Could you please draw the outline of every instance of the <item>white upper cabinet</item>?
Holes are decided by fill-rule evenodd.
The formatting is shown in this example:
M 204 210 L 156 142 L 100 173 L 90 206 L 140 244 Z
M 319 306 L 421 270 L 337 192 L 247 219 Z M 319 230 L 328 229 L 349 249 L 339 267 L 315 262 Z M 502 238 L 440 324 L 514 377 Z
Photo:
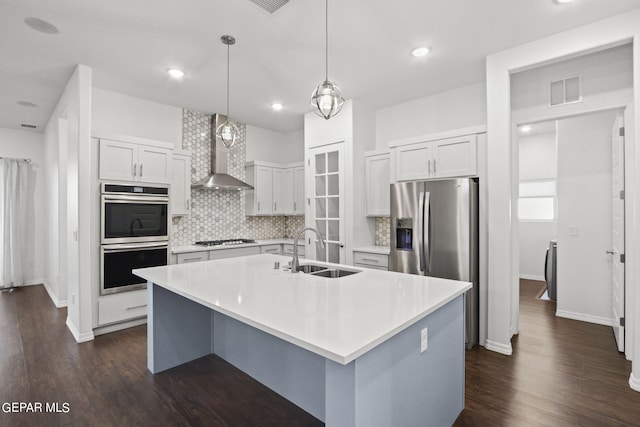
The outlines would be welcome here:
M 302 175 L 305 170 L 299 165 L 282 165 L 252 161 L 245 166 L 247 184 L 253 185 L 254 189 L 245 191 L 246 204 L 245 202 L 246 215 L 252 216 L 275 215 L 299 215 L 304 214 L 304 186 L 301 190 L 297 189 L 297 168 L 302 168 Z M 303 196 L 297 195 L 296 191 L 301 191 Z M 296 197 L 301 197 L 302 201 L 298 201 Z M 296 210 L 300 206 L 301 211 Z
M 376 217 L 390 216 L 390 152 L 366 152 L 365 157 L 366 195 L 366 215 Z
M 297 166 L 293 168 L 293 186 L 294 190 L 293 209 L 293 215 L 305 215 L 305 173 L 304 166 Z
M 190 214 L 191 176 L 191 155 L 187 152 L 174 152 L 172 156 L 172 174 L 170 204 L 171 215 L 178 216 Z
M 171 179 L 171 161 L 172 149 L 170 144 L 158 142 L 156 146 L 152 140 L 145 143 L 107 139 L 100 139 L 99 168 L 99 176 L 101 180 L 133 181 L 168 184 Z
M 394 161 L 395 181 L 401 181 L 477 175 L 477 139 L 475 134 L 408 144 L 395 146 L 392 150 Z

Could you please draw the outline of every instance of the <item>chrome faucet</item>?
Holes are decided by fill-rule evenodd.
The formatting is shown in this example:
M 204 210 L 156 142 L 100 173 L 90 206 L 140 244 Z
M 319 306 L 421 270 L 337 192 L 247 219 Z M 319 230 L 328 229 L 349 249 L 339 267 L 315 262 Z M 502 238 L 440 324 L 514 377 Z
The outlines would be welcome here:
M 296 238 L 294 242 L 294 251 L 292 260 L 291 265 L 291 273 L 297 273 L 299 265 L 298 250 L 298 243 L 299 239 L 307 230 L 312 231 L 316 233 L 320 239 L 321 245 L 324 249 L 325 243 L 324 239 L 322 235 L 316 228 L 310 227 L 305 227 L 298 233 Z

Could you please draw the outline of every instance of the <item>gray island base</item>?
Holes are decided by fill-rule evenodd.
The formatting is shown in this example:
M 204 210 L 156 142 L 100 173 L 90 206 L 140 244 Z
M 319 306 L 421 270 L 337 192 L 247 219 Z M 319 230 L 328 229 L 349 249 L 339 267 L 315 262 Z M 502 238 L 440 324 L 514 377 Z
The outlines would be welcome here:
M 290 330 L 255 316 L 240 305 L 232 308 L 226 299 L 230 287 L 214 296 L 209 290 L 212 282 L 225 279 L 224 269 L 239 266 L 225 260 L 191 264 L 198 272 L 182 267 L 167 275 L 167 271 L 180 265 L 137 270 L 136 274 L 148 279 L 148 369 L 155 374 L 210 354 L 217 355 L 332 427 L 343 426 L 451 426 L 464 407 L 464 292 L 469 287 L 462 282 L 432 283 L 425 289 L 415 288 L 415 282 L 407 288 L 399 274 L 364 269 L 362 273 L 338 280 L 319 278 L 318 283 L 293 283 L 316 279 L 303 274 L 282 273 L 280 287 L 305 286 L 323 301 L 342 302 L 334 293 L 340 293 L 338 286 L 350 286 L 346 279 L 366 281 L 368 275 L 383 275 L 382 279 L 401 292 L 411 289 L 422 293 L 417 300 L 438 300 L 426 315 L 404 322 L 387 333 L 363 347 L 360 340 L 353 338 L 355 351 L 339 354 L 329 340 L 318 339 L 342 328 L 348 331 L 342 339 L 355 332 L 359 321 L 366 321 L 372 310 L 362 307 L 362 313 L 344 311 L 345 307 L 355 308 L 358 302 L 328 309 L 320 316 L 313 314 L 315 321 L 293 318 L 290 322 L 303 322 Z M 172 276 L 177 282 L 209 277 L 209 288 L 187 285 L 169 286 Z M 252 300 L 251 289 L 241 285 L 252 275 L 244 275 L 236 285 L 243 290 L 236 299 Z M 429 287 L 448 286 L 452 283 L 459 284 L 446 299 Z M 274 256 L 257 254 L 248 264 L 272 265 Z M 416 312 L 414 295 L 405 295 L 387 304 L 404 302 L 413 306 L 407 313 Z M 421 353 L 421 330 L 428 328 L 428 348 Z M 370 304 L 377 307 L 376 298 L 389 297 L 386 291 L 376 293 Z M 313 331 L 307 336 L 298 332 L 325 327 L 324 332 Z M 369 286 L 377 286 L 377 277 L 372 277 Z M 261 281 L 268 286 L 269 278 L 261 277 Z M 168 269 L 159 275 L 154 269 Z M 351 302 L 355 293 L 345 297 Z M 310 315 L 303 308 L 300 315 Z M 270 257 L 264 263 L 259 257 Z M 366 318 L 353 320 L 360 314 Z M 335 315 L 343 318 L 328 319 Z M 394 311 L 405 310 L 397 306 Z

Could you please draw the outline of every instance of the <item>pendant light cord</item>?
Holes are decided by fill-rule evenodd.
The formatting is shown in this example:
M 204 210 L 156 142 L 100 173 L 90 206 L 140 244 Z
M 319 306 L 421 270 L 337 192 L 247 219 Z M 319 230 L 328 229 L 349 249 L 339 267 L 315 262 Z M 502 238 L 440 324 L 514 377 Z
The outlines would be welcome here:
M 229 101 L 230 95 L 229 97 L 230 87 L 230 82 L 229 84 L 230 78 L 230 46 L 231 45 L 227 44 L 227 121 L 229 121 Z
M 326 53 L 325 51 L 326 61 L 326 67 L 325 80 L 328 81 L 328 51 L 329 49 L 328 44 L 329 46 L 328 39 L 328 0 L 325 0 L 325 47 Z

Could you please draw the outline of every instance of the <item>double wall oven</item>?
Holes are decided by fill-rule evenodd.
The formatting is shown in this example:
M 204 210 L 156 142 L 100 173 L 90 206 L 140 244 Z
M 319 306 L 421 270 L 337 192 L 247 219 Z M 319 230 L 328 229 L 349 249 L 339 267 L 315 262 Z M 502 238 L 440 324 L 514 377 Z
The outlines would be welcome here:
M 100 294 L 105 295 L 113 293 L 145 288 L 147 284 L 131 273 L 132 269 L 166 265 L 169 258 L 168 214 L 169 204 L 168 187 L 101 183 L 100 270 Z

